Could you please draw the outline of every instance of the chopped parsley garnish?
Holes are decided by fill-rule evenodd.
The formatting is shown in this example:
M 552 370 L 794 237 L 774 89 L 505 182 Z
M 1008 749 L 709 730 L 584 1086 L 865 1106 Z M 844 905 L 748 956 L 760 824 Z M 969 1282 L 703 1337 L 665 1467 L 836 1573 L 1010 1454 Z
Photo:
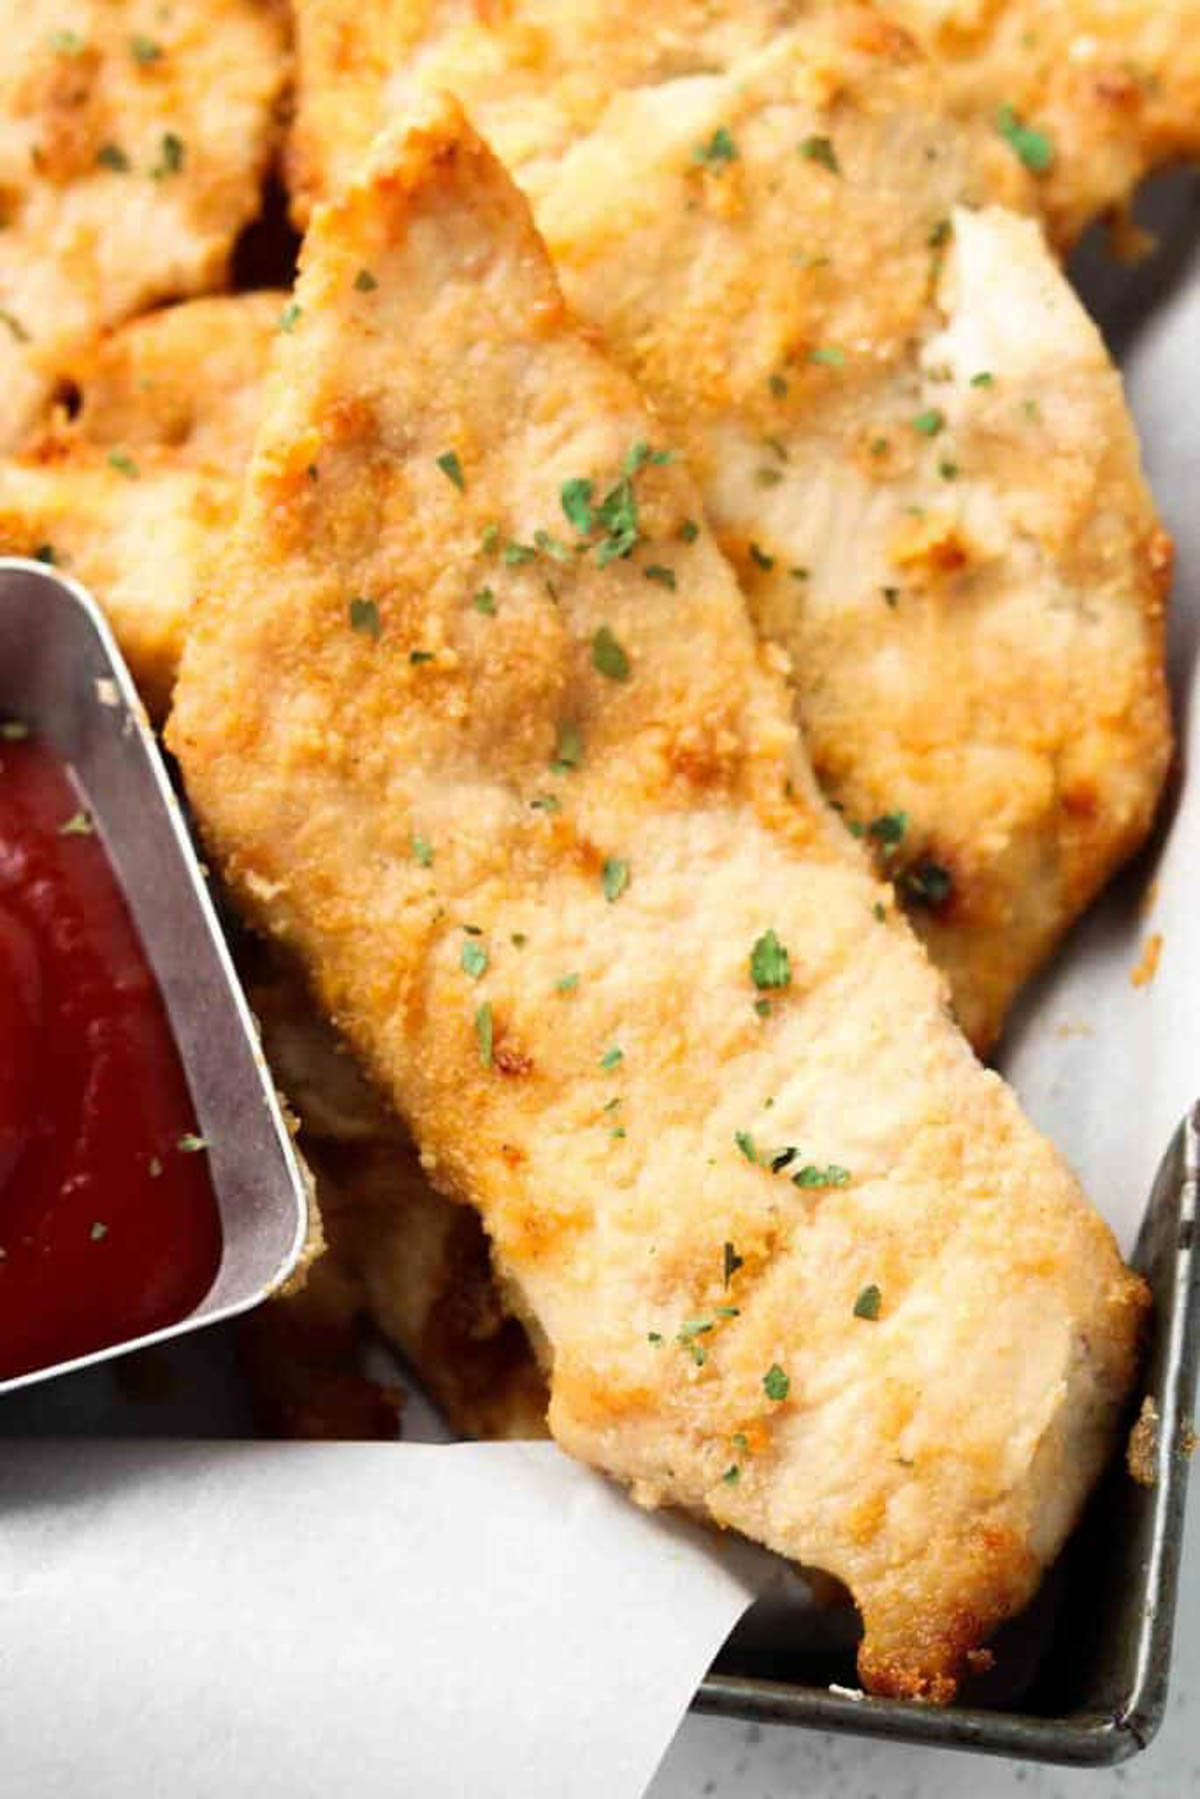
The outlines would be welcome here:
M 939 475 L 946 480 L 955 480 L 959 473 L 959 464 L 949 459 L 942 459 L 938 464 Z
M 354 286 L 357 291 L 364 293 L 374 291 L 378 286 L 377 279 L 370 270 L 364 267 L 359 270 L 354 281 Z
M 831 173 L 840 174 L 841 170 L 834 146 L 830 138 L 823 135 L 811 135 L 802 140 L 799 146 L 801 155 L 825 168 Z
M 673 591 L 677 585 L 675 571 L 668 566 L 653 564 L 646 566 L 643 570 L 644 577 L 648 580 L 655 582 Z
M 593 512 L 591 502 L 593 491 L 593 482 L 587 478 L 577 477 L 564 482 L 560 490 L 560 501 L 564 515 L 572 526 L 584 536 L 593 530 Z
M 484 554 L 494 554 L 499 546 L 501 534 L 499 525 L 492 523 L 485 528 L 481 538 L 481 549 Z
M 882 1295 L 879 1287 L 872 1283 L 864 1288 L 858 1295 L 853 1308 L 854 1317 L 870 1321 L 876 1321 L 880 1315 Z
M 714 1322 L 712 1318 L 700 1317 L 691 1320 L 687 1320 L 682 1324 L 678 1333 L 678 1340 L 684 1342 L 697 1336 L 711 1332 L 714 1328 Z
M 695 160 L 712 169 L 720 170 L 723 166 L 738 160 L 739 154 L 737 147 L 728 129 L 724 125 L 715 129 L 711 137 L 694 149 Z
M 52 544 L 47 542 L 40 545 L 33 551 L 34 559 L 50 566 L 57 565 L 57 554 Z
M 555 984 L 555 991 L 565 994 L 573 992 L 579 987 L 580 977 L 579 972 L 573 972 L 560 978 Z
M 816 347 L 809 351 L 808 358 L 809 362 L 816 365 L 836 368 L 844 365 L 846 358 L 846 353 L 841 347 L 834 345 Z
M 1053 141 L 1047 133 L 1023 122 L 1012 106 L 1006 105 L 1000 108 L 995 121 L 996 129 L 1014 151 L 1026 168 L 1037 175 L 1047 172 L 1053 164 L 1055 156 Z
M 97 152 L 96 161 L 98 165 L 115 172 L 128 172 L 130 167 L 129 158 L 120 146 L 112 142 L 107 142 Z
M 440 454 L 436 459 L 437 465 L 442 472 L 461 492 L 465 491 L 465 479 L 457 453 L 452 450 Z
M 631 671 L 628 656 L 610 628 L 603 624 L 592 637 L 591 652 L 592 664 L 599 673 L 614 681 L 623 682 L 628 679 Z
M 907 830 L 908 816 L 906 812 L 899 810 L 880 815 L 871 821 L 866 830 L 869 837 L 882 846 L 886 853 L 892 853 L 902 841 Z
M 788 392 L 788 383 L 785 377 L 777 373 L 772 373 L 768 378 L 768 386 L 771 393 L 775 398 L 785 398 Z
M 769 571 L 775 567 L 775 558 L 762 549 L 757 543 L 751 542 L 749 549 L 750 556 L 755 565 L 765 571 Z
M 749 971 L 755 986 L 761 990 L 780 990 L 789 987 L 791 979 L 790 959 L 787 950 L 773 929 L 768 929 L 753 945 L 749 960 Z
M 733 1243 L 726 1240 L 723 1246 L 723 1285 L 727 1289 L 734 1274 L 738 1269 L 744 1265 L 744 1259 L 736 1253 Z
M 686 543 L 692 543 L 699 537 L 700 526 L 693 519 L 685 519 L 679 526 L 677 534 L 680 540 Z
M 988 371 L 981 371 L 970 377 L 970 385 L 975 388 L 991 388 L 994 384 L 994 375 Z
M 520 566 L 536 559 L 537 551 L 533 546 L 510 540 L 505 546 L 502 553 L 502 560 L 506 566 Z
M 755 475 L 756 483 L 762 487 L 773 487 L 779 485 L 783 479 L 782 471 L 772 466 L 765 466 L 758 469 Z
M 952 234 L 952 225 L 950 219 L 944 217 L 932 227 L 927 241 L 930 248 L 938 249 L 948 243 Z
M 496 600 L 492 589 L 485 587 L 475 593 L 472 603 L 476 611 L 487 616 L 495 616 L 497 611 Z
M 755 1165 L 758 1161 L 758 1154 L 751 1134 L 745 1130 L 735 1131 L 735 1143 L 747 1161 Z
M 802 1189 L 818 1189 L 839 1188 L 847 1186 L 851 1179 L 850 1171 L 840 1166 L 831 1164 L 823 1168 L 808 1163 L 791 1177 L 793 1184 Z
M 163 53 L 161 45 L 144 34 L 136 33 L 130 38 L 130 51 L 135 61 L 141 66 L 149 66 L 161 60 Z
M 434 652 L 420 649 L 410 650 L 408 658 L 410 665 L 418 666 L 430 663 L 436 659 Z
M 288 333 L 292 332 L 301 315 L 301 307 L 294 301 L 287 304 L 280 314 L 278 322 L 278 330 Z
M 66 837 L 75 836 L 91 836 L 94 832 L 94 827 L 91 819 L 87 813 L 81 810 L 77 812 L 59 826 L 59 835 Z
M 530 809 L 550 813 L 556 813 L 561 811 L 561 802 L 557 795 L 549 794 L 542 794 L 534 797 L 530 802 Z
M 51 32 L 49 39 L 51 48 L 58 54 L 74 56 L 80 55 L 87 46 L 84 38 L 71 29 L 59 29 Z
M 724 1473 L 721 1478 L 723 1483 L 731 1485 L 736 1484 L 740 1478 L 740 1467 L 736 1464 L 732 1464 Z
M 647 442 L 639 440 L 632 446 L 623 459 L 622 466 L 622 473 L 627 476 L 634 476 L 644 467 L 651 465 L 661 466 L 669 464 L 673 459 L 673 452 L 669 450 L 654 450 Z
M 162 136 L 159 160 L 150 171 L 153 179 L 161 180 L 171 175 L 180 173 L 185 165 L 186 150 L 183 140 L 171 131 Z
M 89 1236 L 91 1241 L 95 1242 L 103 1240 L 107 1236 L 108 1229 L 107 1225 L 101 1221 L 94 1221 L 90 1228 Z
M 773 1401 L 782 1401 L 788 1397 L 790 1390 L 790 1378 L 777 1363 L 773 1363 L 763 1378 L 763 1387 L 767 1397 Z
M 796 1159 L 799 1153 L 798 1149 L 794 1146 L 788 1146 L 771 1158 L 770 1165 L 772 1172 L 780 1172 Z
M 615 1046 L 605 1051 L 599 1059 L 599 1066 L 606 1071 L 610 1071 L 618 1066 L 624 1059 L 623 1050 Z
M 573 721 L 563 721 L 558 728 L 553 759 L 549 765 L 553 773 L 566 773 L 577 770 L 582 764 L 584 756 L 584 744 L 581 731 Z
M 948 900 L 953 890 L 953 880 L 949 871 L 943 866 L 932 860 L 924 860 L 905 872 L 901 882 L 905 895 L 914 902 L 935 909 L 942 907 Z
M 628 861 L 617 858 L 607 858 L 603 864 L 602 875 L 602 882 L 605 899 L 614 904 L 628 887 L 630 879 L 630 869 Z
M 877 901 L 873 905 L 873 915 L 878 922 L 885 922 L 887 916 L 885 907 L 882 903 Z
M 376 602 L 369 598 L 358 596 L 350 600 L 348 610 L 349 621 L 352 629 L 367 635 L 377 640 L 381 633 L 381 620 Z
M 185 1133 L 177 1140 L 177 1147 L 180 1152 L 187 1154 L 199 1153 L 207 1149 L 208 1145 L 204 1137 L 193 1133 Z
M 922 435 L 929 437 L 935 436 L 943 429 L 945 422 L 944 414 L 938 408 L 930 408 L 914 416 L 911 421 L 912 429 Z
M 472 937 L 463 944 L 460 961 L 464 973 L 474 980 L 480 979 L 487 969 L 489 964 L 488 953 L 484 946 Z
M 0 321 L 10 333 L 17 343 L 28 343 L 30 339 L 30 334 L 18 318 L 7 307 L 0 307 Z
M 108 452 L 107 461 L 110 466 L 128 478 L 135 479 L 139 477 L 139 469 L 133 458 L 125 452 L 118 449 L 113 449 Z
M 652 1344 L 660 1347 L 664 1341 L 663 1335 L 658 1332 L 652 1331 L 647 1334 L 647 1341 Z
M 534 532 L 533 542 L 538 552 L 561 564 L 568 563 L 571 559 L 571 553 L 567 546 L 544 529 L 539 529 Z
M 881 590 L 885 602 L 891 609 L 895 609 L 898 603 L 900 592 L 899 588 L 892 586 L 885 586 Z
M 477 1009 L 474 1018 L 474 1027 L 481 1064 L 486 1069 L 491 1067 L 493 1063 L 494 1035 L 493 1013 L 490 1003 L 485 1003 Z
M 433 865 L 434 857 L 434 849 L 429 840 L 417 834 L 413 834 L 411 838 L 411 852 L 414 859 L 421 867 L 428 868 Z

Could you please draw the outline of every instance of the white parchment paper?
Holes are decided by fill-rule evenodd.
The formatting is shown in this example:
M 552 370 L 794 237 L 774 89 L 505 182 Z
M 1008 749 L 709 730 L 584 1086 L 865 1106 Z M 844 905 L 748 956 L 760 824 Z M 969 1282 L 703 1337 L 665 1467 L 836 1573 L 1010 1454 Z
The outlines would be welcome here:
M 74 1430 L 71 1440 L 0 1442 L 0 1793 L 24 1799 L 330 1799 L 637 1799 L 704 1671 L 764 1577 L 764 1558 L 673 1521 L 648 1517 L 548 1446 L 291 1445 L 136 1441 L 146 1410 L 114 1403 L 110 1372 L 103 1370 L 19 1397 L 0 1427 Z M 1200 1085 L 1200 790 L 1178 792 L 1157 845 L 1099 906 L 1023 1006 L 1006 1042 L 1004 1065 L 1036 1120 L 1058 1141 L 1128 1246 L 1166 1142 Z M 1200 609 L 1200 407 L 1190 398 L 1200 329 L 1200 269 L 1132 324 L 1123 283 L 1105 275 L 1101 295 L 1121 329 L 1124 364 L 1156 495 L 1181 548 L 1171 652 L 1182 739 L 1195 751 L 1200 723 L 1190 702 Z M 237 1432 L 236 1402 L 214 1354 L 215 1374 L 166 1429 Z M 1130 978 L 1154 933 L 1162 937 L 1157 974 L 1141 987 Z M 123 1443 L 87 1436 L 95 1428 L 132 1433 Z

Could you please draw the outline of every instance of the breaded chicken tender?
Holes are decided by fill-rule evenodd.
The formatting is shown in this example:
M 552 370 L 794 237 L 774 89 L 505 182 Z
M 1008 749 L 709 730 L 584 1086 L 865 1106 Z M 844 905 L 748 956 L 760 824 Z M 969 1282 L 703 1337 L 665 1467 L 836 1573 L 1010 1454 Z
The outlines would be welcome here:
M 287 296 L 259 293 L 192 301 L 145 316 L 64 359 L 61 377 L 76 398 L 77 416 L 69 418 L 54 404 L 18 453 L 0 460 L 0 552 L 50 559 L 90 588 L 106 613 L 147 705 L 157 717 L 165 712 L 197 585 L 208 558 L 219 552 L 237 509 L 238 487 L 257 427 L 268 348 Z
M 1200 152 L 1200 7 L 1195 0 L 1070 0 L 1070 4 L 1048 6 L 1044 0 L 886 0 L 886 11 L 905 26 L 937 62 L 950 103 L 961 117 L 984 117 L 1002 132 L 1037 177 L 1038 201 L 1052 238 L 1065 249 L 1098 215 L 1123 211 L 1140 179 L 1153 168 Z
M 301 139 L 311 169 L 327 122 L 331 181 L 342 169 L 331 109 L 352 95 L 356 117 L 379 111 L 425 85 L 454 89 L 528 192 L 569 300 L 642 384 L 699 474 L 705 509 L 737 567 L 760 629 L 792 654 L 798 707 L 819 782 L 868 841 L 952 986 L 957 1016 L 977 1049 L 994 1043 L 1014 994 L 1148 830 L 1172 747 L 1162 642 L 1170 550 L 1145 487 L 1117 373 L 1034 228 L 987 201 L 1029 204 L 1029 179 L 991 124 L 953 120 L 928 66 L 898 29 L 858 5 L 791 7 L 786 30 L 775 6 L 704 9 L 676 0 L 614 36 L 615 94 L 601 88 L 603 25 L 560 4 L 513 4 L 496 23 L 451 4 L 391 6 L 387 54 L 373 36 L 337 37 L 326 0 L 301 0 Z M 727 54 L 734 29 L 765 47 Z M 541 113 L 517 102 L 529 89 L 546 90 Z
M 97 332 L 157 302 L 222 286 L 236 236 L 258 211 L 261 186 L 278 131 L 278 111 L 288 73 L 286 27 L 280 9 L 264 0 L 21 0 L 4 8 L 5 49 L 0 65 L 0 375 L 7 399 L 0 448 L 18 442 L 68 358 Z
M 364 176 L 314 217 L 302 258 L 292 330 L 276 339 L 266 407 L 236 532 L 188 637 L 169 734 L 210 849 L 254 918 L 301 957 L 324 1007 L 411 1123 L 427 1173 L 483 1214 L 498 1267 L 532 1328 L 551 1381 L 550 1427 L 562 1446 L 627 1483 L 641 1503 L 683 1505 L 846 1581 L 865 1615 L 861 1675 L 874 1690 L 949 1699 L 966 1654 L 1027 1599 L 1064 1539 L 1111 1444 L 1146 1296 L 1063 1164 L 949 1021 L 941 982 L 851 836 L 819 800 L 773 650 L 757 643 L 731 570 L 700 518 L 700 493 L 633 384 L 570 319 L 523 200 L 451 102 L 381 141 Z

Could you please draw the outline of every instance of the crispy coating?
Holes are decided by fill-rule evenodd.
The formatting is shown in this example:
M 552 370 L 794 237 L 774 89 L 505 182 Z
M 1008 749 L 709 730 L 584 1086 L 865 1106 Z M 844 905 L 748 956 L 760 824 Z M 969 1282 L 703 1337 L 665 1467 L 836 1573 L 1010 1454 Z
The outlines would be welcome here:
M 1037 167 L 1037 196 L 1050 234 L 1061 247 L 1069 246 L 1095 216 L 1124 210 L 1139 180 L 1154 167 L 1200 152 L 1200 7 L 1195 0 L 1072 0 L 1066 5 L 1046 5 L 1043 0 L 887 0 L 887 9 L 937 61 L 951 105 L 962 117 L 981 117 L 1005 127 Z M 1039 135 L 1021 138 L 1021 126 Z
M 253 916 L 300 955 L 325 1008 L 411 1122 L 428 1175 L 482 1212 L 498 1265 L 534 1332 L 551 1381 L 550 1428 L 564 1447 L 627 1482 L 640 1502 L 684 1505 L 846 1581 L 865 1615 L 862 1677 L 877 1690 L 949 1699 L 965 1656 L 1027 1598 L 1068 1531 L 1106 1452 L 1131 1372 L 1145 1294 L 1063 1164 L 949 1022 L 940 979 L 875 880 L 863 852 L 819 801 L 773 652 L 757 644 L 731 571 L 699 516 L 699 494 L 682 463 L 654 461 L 664 433 L 632 384 L 571 321 L 523 202 L 450 102 L 381 143 L 365 176 L 315 216 L 303 253 L 294 330 L 276 340 L 267 405 L 235 535 L 186 646 L 169 734 L 210 847 Z
M 0 553 L 46 556 L 91 588 L 106 612 L 148 707 L 158 717 L 165 712 L 201 571 L 223 542 L 237 508 L 238 485 L 257 429 L 267 348 L 286 296 L 263 293 L 191 301 L 151 314 L 107 335 L 63 361 L 62 379 L 74 394 L 78 415 L 70 419 L 54 403 L 18 453 L 0 461 Z
M 96 333 L 157 302 L 222 286 L 235 238 L 258 211 L 261 185 L 278 133 L 278 110 L 288 72 L 286 25 L 279 7 L 257 0 L 22 0 L 4 7 L 5 50 L 0 69 L 0 319 L 0 372 L 7 401 L 0 448 L 17 443 L 67 359 Z
M 356 114 L 371 117 L 366 90 L 388 64 L 387 103 L 426 85 L 453 87 L 528 192 L 569 299 L 637 378 L 693 461 L 708 514 L 740 574 L 761 631 L 791 652 L 800 717 L 822 788 L 871 839 L 915 924 L 950 977 L 958 1019 L 979 1050 L 994 1043 L 1014 994 L 1148 830 L 1172 746 L 1161 642 L 1170 550 L 1145 487 L 1117 373 L 1032 227 L 983 201 L 1030 204 L 1030 180 L 990 125 L 953 120 L 928 66 L 898 29 L 857 5 L 790 8 L 804 19 L 784 29 L 776 7 L 721 8 L 704 27 L 689 0 L 655 10 L 654 25 L 617 35 L 615 94 L 606 102 L 588 54 L 606 40 L 588 13 L 576 43 L 573 8 L 511 5 L 496 22 L 443 4 L 391 8 L 391 30 L 406 32 L 405 59 L 364 68 L 370 31 L 346 49 L 324 0 L 300 10 L 301 120 L 343 95 L 346 58 Z M 541 113 L 518 102 L 549 84 Z

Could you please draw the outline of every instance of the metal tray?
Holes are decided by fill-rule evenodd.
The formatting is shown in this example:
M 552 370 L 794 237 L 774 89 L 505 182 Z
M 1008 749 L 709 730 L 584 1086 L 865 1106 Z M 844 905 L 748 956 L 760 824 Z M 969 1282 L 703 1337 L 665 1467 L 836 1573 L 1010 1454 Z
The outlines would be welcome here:
M 223 1253 L 214 1283 L 201 1303 L 179 1324 L 0 1383 L 0 1393 L 241 1313 L 281 1282 L 298 1260 L 308 1226 L 305 1188 L 252 1019 L 237 981 L 180 808 L 124 662 L 98 609 L 83 589 L 36 562 L 0 558 L 0 715 L 18 718 L 39 733 L 70 766 L 90 807 L 161 988 L 208 1153 L 223 1231 Z
M 1063 1764 L 1102 1766 L 1122 1761 L 1147 1746 L 1161 1723 L 1166 1702 L 1200 1340 L 1200 1276 L 1195 1239 L 1200 1168 L 1200 1112 L 1198 1105 L 1180 1127 L 1158 1172 L 1133 1261 L 1150 1284 L 1155 1304 L 1139 1394 L 1153 1397 L 1159 1421 L 1153 1486 L 1135 1483 L 1120 1459 L 1111 1467 L 1037 1601 L 997 1638 L 997 1671 L 968 1685 L 963 1702 L 948 1710 L 858 1694 L 851 1637 L 838 1648 L 781 1655 L 778 1632 L 749 1614 L 705 1679 L 694 1703 L 703 1712 Z

